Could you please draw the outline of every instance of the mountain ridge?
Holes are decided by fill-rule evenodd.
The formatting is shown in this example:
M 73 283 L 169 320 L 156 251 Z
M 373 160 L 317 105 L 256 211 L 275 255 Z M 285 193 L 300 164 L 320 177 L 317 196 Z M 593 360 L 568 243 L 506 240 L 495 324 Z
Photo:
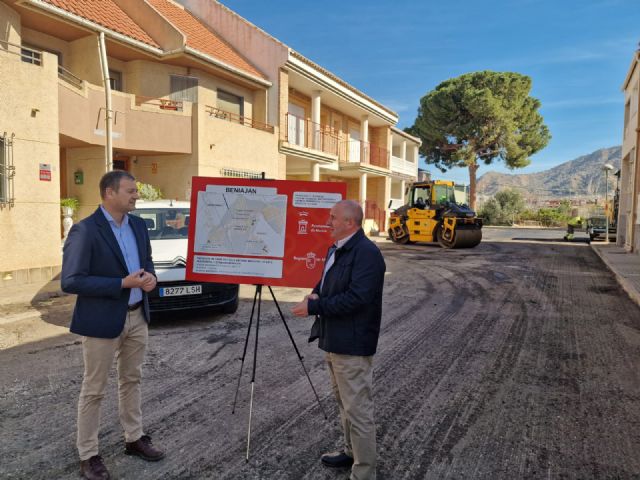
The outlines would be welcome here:
M 613 174 L 620 169 L 621 161 L 621 146 L 602 148 L 590 153 L 568 161 L 544 171 L 526 174 L 507 174 L 490 171 L 484 174 L 478 179 L 477 186 L 478 195 L 489 197 L 504 189 L 513 188 L 526 191 L 530 195 L 539 198 L 565 198 L 570 197 L 577 198 L 581 197 L 592 198 L 605 191 L 602 167 L 605 163 L 611 164 L 614 168 L 609 175 L 609 188 L 611 193 L 615 187 L 616 178 Z

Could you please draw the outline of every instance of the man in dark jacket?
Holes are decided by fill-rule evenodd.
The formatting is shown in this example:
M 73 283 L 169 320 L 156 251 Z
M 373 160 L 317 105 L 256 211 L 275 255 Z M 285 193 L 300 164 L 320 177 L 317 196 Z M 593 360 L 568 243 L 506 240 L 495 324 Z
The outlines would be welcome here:
M 376 476 L 376 446 L 372 391 L 372 362 L 377 346 L 380 329 L 385 263 L 379 248 L 366 237 L 362 229 L 363 211 L 357 202 L 345 200 L 338 203 L 332 208 L 328 223 L 335 243 L 328 252 L 322 277 L 310 295 L 291 309 L 296 316 L 317 315 L 312 329 L 310 342 L 319 337 L 319 347 L 326 352 L 326 359 L 335 396 L 338 403 L 345 442 L 343 451 L 322 455 L 321 462 L 330 467 L 351 467 L 351 480 L 373 480 Z
M 149 308 L 147 294 L 157 285 L 147 229 L 144 220 L 127 214 L 134 209 L 138 194 L 134 177 L 123 171 L 112 171 L 104 175 L 100 182 L 101 205 L 92 215 L 72 227 L 64 246 L 61 286 L 64 291 L 78 295 L 70 328 L 72 332 L 83 336 L 84 375 L 78 406 L 77 445 L 80 458 L 81 475 L 88 480 L 105 480 L 111 478 L 98 453 L 98 434 L 101 404 L 114 356 L 117 360 L 120 419 L 125 435 L 125 453 L 151 461 L 161 460 L 165 454 L 153 446 L 150 439 L 142 430 L 140 381 L 142 365 L 148 337 Z

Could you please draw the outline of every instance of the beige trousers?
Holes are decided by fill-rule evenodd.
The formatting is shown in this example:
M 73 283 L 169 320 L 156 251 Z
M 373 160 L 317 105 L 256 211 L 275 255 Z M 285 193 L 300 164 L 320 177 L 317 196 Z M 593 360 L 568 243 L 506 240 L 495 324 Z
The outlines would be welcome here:
M 78 404 L 77 446 L 81 461 L 98 454 L 98 433 L 100 421 L 100 409 L 114 357 L 117 361 L 120 422 L 124 431 L 126 443 L 136 441 L 143 435 L 141 408 L 141 391 L 140 386 L 143 361 L 148 338 L 148 327 L 144 317 L 142 307 L 132 312 L 128 312 L 124 328 L 120 336 L 113 339 L 83 337 L 84 376 Z
M 372 390 L 373 356 L 356 356 L 327 353 L 326 359 L 330 374 L 333 389 L 338 405 L 345 442 L 344 452 L 354 458 L 350 480 L 376 480 L 376 439 Z

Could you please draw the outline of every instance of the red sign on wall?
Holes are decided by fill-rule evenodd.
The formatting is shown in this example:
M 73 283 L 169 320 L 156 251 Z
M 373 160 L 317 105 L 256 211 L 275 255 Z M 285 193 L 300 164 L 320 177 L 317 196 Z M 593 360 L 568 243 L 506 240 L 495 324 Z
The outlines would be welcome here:
M 39 177 L 40 181 L 51 181 L 52 179 L 52 171 L 51 164 L 41 164 L 43 163 L 39 164 Z
M 346 184 L 339 182 L 322 182 L 193 177 L 192 184 L 187 267 L 186 279 L 199 281 L 313 288 L 321 277 L 327 249 L 333 242 L 326 224 L 331 207 L 346 196 Z

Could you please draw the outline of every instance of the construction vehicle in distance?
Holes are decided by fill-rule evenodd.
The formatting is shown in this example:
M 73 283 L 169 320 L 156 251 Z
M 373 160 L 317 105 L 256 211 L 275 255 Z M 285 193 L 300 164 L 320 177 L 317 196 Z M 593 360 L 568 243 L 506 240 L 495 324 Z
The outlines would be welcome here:
M 482 236 L 482 221 L 467 205 L 456 202 L 453 181 L 432 180 L 413 183 L 406 192 L 408 203 L 390 213 L 388 234 L 391 240 L 396 243 L 403 244 L 418 242 L 437 242 L 444 248 L 471 248 L 476 246 L 480 243 Z
M 606 240 L 607 236 L 607 223 L 609 228 L 608 231 L 609 239 L 615 239 L 617 232 L 617 222 L 619 207 L 619 188 L 616 188 L 612 204 L 607 202 L 604 207 L 604 211 L 599 215 L 595 215 L 588 218 L 586 224 L 586 231 L 589 236 L 590 241 L 601 238 Z

